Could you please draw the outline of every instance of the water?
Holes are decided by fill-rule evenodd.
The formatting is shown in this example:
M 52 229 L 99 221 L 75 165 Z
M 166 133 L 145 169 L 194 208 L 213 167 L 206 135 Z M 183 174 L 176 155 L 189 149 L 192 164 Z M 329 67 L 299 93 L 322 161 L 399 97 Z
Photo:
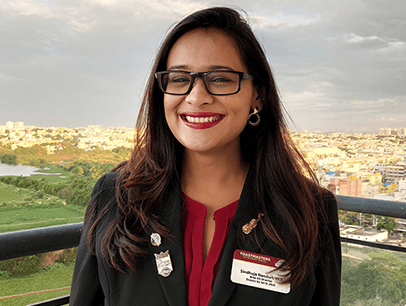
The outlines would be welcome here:
M 0 162 L 0 176 L 30 176 L 34 174 L 51 175 L 60 175 L 60 173 L 47 173 L 37 172 L 41 169 L 31 166 L 16 165 L 12 165 L 2 164 Z

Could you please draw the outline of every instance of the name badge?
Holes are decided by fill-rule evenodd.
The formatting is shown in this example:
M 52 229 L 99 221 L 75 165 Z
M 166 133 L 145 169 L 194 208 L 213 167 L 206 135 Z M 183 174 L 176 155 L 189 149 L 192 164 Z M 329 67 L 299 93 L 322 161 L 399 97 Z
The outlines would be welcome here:
M 284 281 L 287 278 L 290 271 L 286 270 L 276 270 L 284 261 L 281 259 L 237 249 L 234 253 L 231 274 L 231 281 L 240 284 L 263 289 L 282 293 L 286 294 L 290 292 L 290 284 L 288 283 L 284 284 L 280 282 Z

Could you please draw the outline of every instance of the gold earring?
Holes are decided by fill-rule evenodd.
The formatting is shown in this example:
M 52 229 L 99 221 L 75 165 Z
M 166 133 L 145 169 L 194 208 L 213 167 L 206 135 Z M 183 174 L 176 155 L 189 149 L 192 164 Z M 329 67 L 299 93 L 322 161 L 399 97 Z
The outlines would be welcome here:
M 248 119 L 248 123 L 252 126 L 257 126 L 259 125 L 261 121 L 260 117 L 258 113 L 259 113 L 258 108 L 255 108 L 254 112 L 250 113 Z

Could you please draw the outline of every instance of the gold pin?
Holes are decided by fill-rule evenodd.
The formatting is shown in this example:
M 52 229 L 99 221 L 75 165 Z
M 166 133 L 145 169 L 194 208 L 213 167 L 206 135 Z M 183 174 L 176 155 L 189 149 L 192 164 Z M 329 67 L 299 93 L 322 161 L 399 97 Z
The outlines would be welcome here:
M 258 218 L 256 219 L 251 219 L 250 222 L 249 222 L 242 226 L 242 230 L 244 234 L 248 234 L 251 233 L 252 229 L 254 229 L 257 225 L 257 224 L 260 219 L 264 214 L 260 213 L 259 215 L 258 213 Z
M 159 274 L 164 277 L 168 277 L 171 273 L 173 270 L 173 269 L 170 256 L 169 254 L 169 250 L 165 251 L 167 252 L 160 252 L 160 254 L 154 254 L 156 262 L 158 273 Z
M 160 246 L 161 244 L 161 236 L 157 233 L 152 233 L 150 236 L 150 241 L 153 246 Z

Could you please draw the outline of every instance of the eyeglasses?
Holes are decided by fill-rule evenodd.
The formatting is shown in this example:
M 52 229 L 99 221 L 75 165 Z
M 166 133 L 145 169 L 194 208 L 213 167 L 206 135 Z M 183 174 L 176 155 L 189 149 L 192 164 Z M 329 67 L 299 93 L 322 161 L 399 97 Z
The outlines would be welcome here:
M 248 73 L 232 71 L 219 71 L 197 72 L 175 71 L 164 71 L 155 73 L 156 78 L 162 91 L 167 94 L 176 95 L 185 95 L 190 93 L 193 87 L 194 82 L 197 77 L 201 78 L 208 92 L 213 95 L 230 95 L 238 93 L 241 88 L 241 81 L 248 79 L 253 79 L 254 77 Z

